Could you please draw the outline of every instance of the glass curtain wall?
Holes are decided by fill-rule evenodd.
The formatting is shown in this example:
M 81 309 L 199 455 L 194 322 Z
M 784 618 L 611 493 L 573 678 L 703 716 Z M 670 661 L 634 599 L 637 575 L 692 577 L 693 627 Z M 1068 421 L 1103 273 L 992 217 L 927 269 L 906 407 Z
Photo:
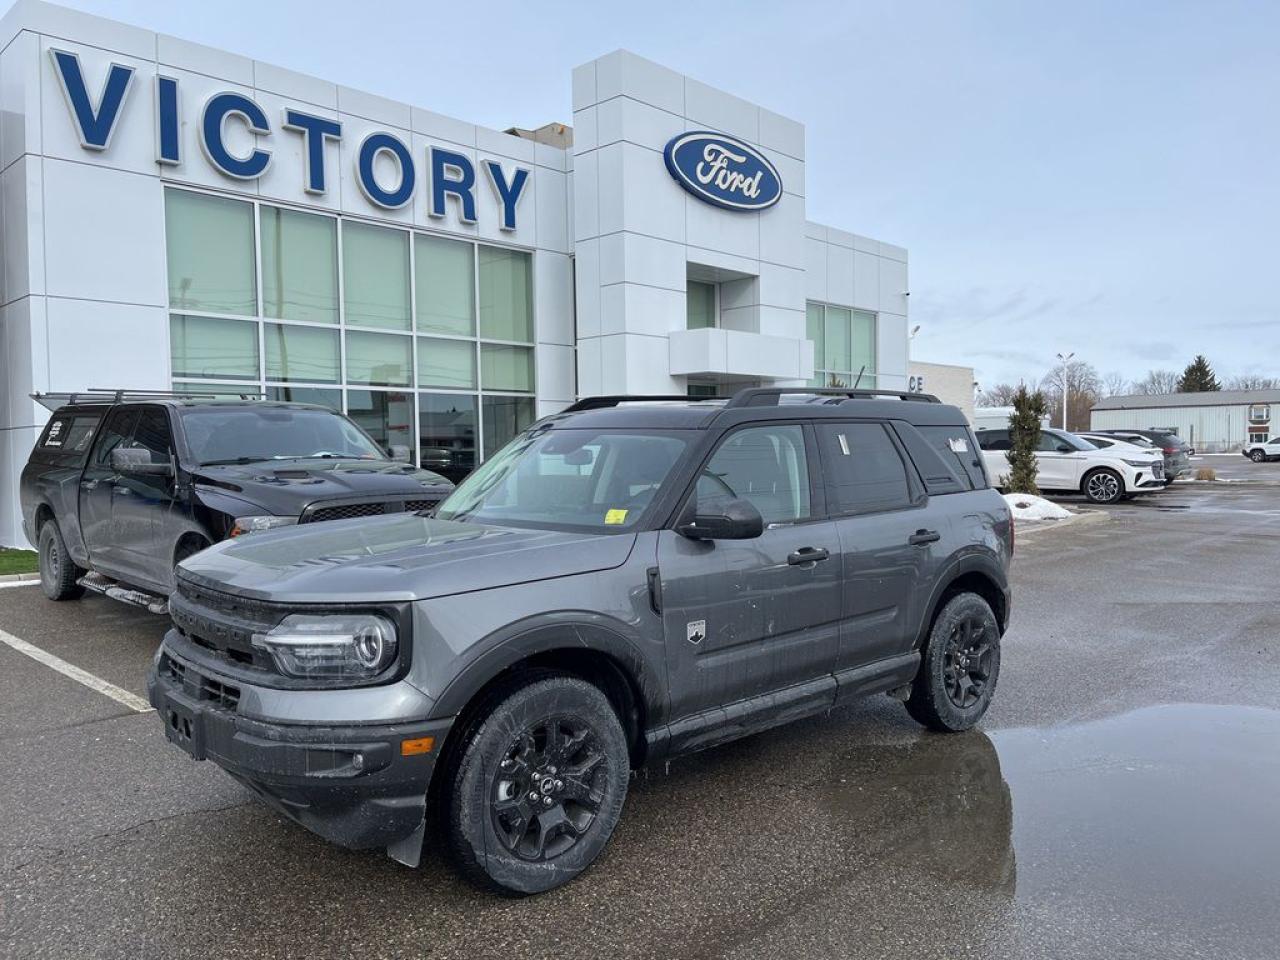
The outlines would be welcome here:
M 275 399 L 322 404 L 348 413 L 384 446 L 405 445 L 416 450 L 421 464 L 457 480 L 534 420 L 535 370 L 531 255 L 526 252 L 179 188 L 165 191 L 172 375 L 175 388 L 227 396 L 242 391 Z
M 807 337 L 814 343 L 815 357 L 815 375 L 810 381 L 811 386 L 842 388 L 852 388 L 855 384 L 862 389 L 876 387 L 876 315 L 869 312 L 815 302 L 807 302 Z

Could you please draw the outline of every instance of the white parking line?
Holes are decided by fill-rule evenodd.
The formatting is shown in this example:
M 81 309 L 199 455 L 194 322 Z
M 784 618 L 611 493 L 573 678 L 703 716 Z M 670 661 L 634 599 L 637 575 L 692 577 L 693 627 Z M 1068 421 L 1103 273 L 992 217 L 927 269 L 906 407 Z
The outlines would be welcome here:
M 102 694 L 139 713 L 150 712 L 152 708 L 144 699 L 124 689 L 98 677 L 31 644 L 0 629 L 0 642 L 97 692 Z

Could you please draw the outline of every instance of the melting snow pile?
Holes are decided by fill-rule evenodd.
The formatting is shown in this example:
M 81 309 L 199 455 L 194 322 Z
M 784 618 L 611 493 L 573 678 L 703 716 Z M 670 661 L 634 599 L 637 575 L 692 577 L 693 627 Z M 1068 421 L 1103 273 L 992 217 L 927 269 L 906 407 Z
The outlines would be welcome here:
M 1008 504 L 1015 520 L 1059 520 L 1066 519 L 1072 516 L 1071 512 L 1043 498 L 1026 494 L 1004 494 L 1004 498 Z

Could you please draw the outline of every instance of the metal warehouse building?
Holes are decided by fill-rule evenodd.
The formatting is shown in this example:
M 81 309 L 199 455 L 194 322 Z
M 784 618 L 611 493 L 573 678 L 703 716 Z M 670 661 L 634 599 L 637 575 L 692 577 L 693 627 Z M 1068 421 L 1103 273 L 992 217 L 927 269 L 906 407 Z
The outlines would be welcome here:
M 1280 412 L 1280 390 L 1254 390 L 1119 396 L 1106 398 L 1092 408 L 1091 426 L 1096 429 L 1129 428 L 1139 429 L 1171 428 L 1199 452 L 1234 452 L 1250 441 L 1265 440 L 1277 431 L 1272 421 L 1273 411 Z
M 407 445 L 422 459 L 467 470 L 533 420 L 590 393 L 709 393 L 742 385 L 852 385 L 907 388 L 907 252 L 901 247 L 807 220 L 803 124 L 623 50 L 580 65 L 563 82 L 573 124 L 501 132 L 449 117 L 446 93 L 427 110 L 227 52 L 33 0 L 20 0 L 0 23 L 0 199 L 4 238 L 0 284 L 0 545 L 19 541 L 17 478 L 47 413 L 28 394 L 102 387 L 241 392 L 328 404 L 349 414 L 383 444 Z

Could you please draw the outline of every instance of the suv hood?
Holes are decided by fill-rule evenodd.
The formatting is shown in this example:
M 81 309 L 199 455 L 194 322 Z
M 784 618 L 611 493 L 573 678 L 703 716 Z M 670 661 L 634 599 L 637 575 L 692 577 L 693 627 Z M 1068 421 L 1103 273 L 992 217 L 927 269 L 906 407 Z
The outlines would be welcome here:
M 261 461 L 245 464 L 202 466 L 195 469 L 196 482 L 232 492 L 240 498 L 261 506 L 264 513 L 283 516 L 298 516 L 306 505 L 319 500 L 378 499 L 404 498 L 438 500 L 452 490 L 452 484 L 442 476 L 407 464 L 389 460 L 329 459 Z
M 319 523 L 249 535 L 216 545 L 181 563 L 180 576 L 214 589 L 260 600 L 306 603 L 335 603 L 369 601 L 411 601 L 610 569 L 624 564 L 635 541 L 635 534 L 589 534 L 525 529 L 440 520 L 412 513 L 373 518 Z

